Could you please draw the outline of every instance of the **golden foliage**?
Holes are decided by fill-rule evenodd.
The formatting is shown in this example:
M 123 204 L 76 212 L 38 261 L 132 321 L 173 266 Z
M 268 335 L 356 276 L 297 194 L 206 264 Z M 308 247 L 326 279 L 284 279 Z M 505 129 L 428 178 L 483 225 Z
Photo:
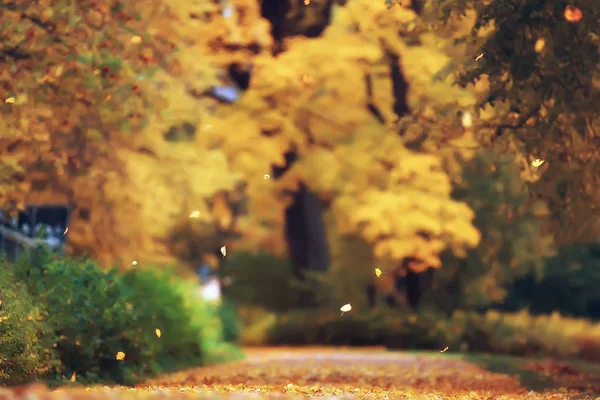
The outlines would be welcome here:
M 0 127 L 20 140 L 0 141 L 3 150 L 11 146 L 12 157 L 3 158 L 0 179 L 14 184 L 19 173 L 32 176 L 31 165 L 41 166 L 46 156 L 55 168 L 51 178 L 46 171 L 42 176 L 52 184 L 30 199 L 56 199 L 59 195 L 90 211 L 87 220 L 76 216 L 69 232 L 72 246 L 108 263 L 118 258 L 162 262 L 173 261 L 168 235 L 184 218 L 191 231 L 241 236 L 235 248 L 262 248 L 279 253 L 285 250 L 283 235 L 284 211 L 290 200 L 287 194 L 303 182 L 323 198 L 330 199 L 341 231 L 358 232 L 373 245 L 378 259 L 396 259 L 415 255 L 425 264 L 438 265 L 437 253 L 448 246 L 458 252 L 477 243 L 478 235 L 470 223 L 473 216 L 466 205 L 450 201 L 449 156 L 434 146 L 440 137 L 452 136 L 449 142 L 462 144 L 473 141 L 473 132 L 460 126 L 460 118 L 446 118 L 447 124 L 431 123 L 439 110 L 468 110 L 474 102 L 472 94 L 451 86 L 449 82 L 431 82 L 435 73 L 449 59 L 429 39 L 418 45 L 408 45 L 396 32 L 410 32 L 415 22 L 414 12 L 398 7 L 389 11 L 382 2 L 356 0 L 333 9 L 332 23 L 318 39 L 293 38 L 287 41 L 283 54 L 272 56 L 268 22 L 260 17 L 259 2 L 251 0 L 212 1 L 148 0 L 135 5 L 140 21 L 130 21 L 131 27 L 122 30 L 117 18 L 130 12 L 124 8 L 116 18 L 103 0 L 89 11 L 53 8 L 60 31 L 81 56 L 78 62 L 54 63 L 61 45 L 46 47 L 48 70 L 38 78 L 26 61 L 14 61 L 28 76 L 28 90 L 3 92 L 4 97 L 15 96 L 15 102 L 1 104 L 14 114 Z M 397 55 L 409 87 L 408 102 L 412 112 L 411 133 L 426 125 L 432 146 L 426 147 L 427 154 L 416 153 L 403 146 L 406 140 L 376 120 L 366 106 L 371 101 L 389 123 L 395 120 L 389 55 Z M 233 105 L 223 105 L 205 94 L 216 85 L 230 83 L 224 71 L 233 63 L 252 67 L 251 87 Z M 99 60 L 88 62 L 105 42 L 124 55 L 119 77 L 105 76 Z M 264 179 L 274 165 L 283 166 L 285 152 L 294 149 L 301 160 L 280 179 Z M 97 18 L 107 25 L 100 33 L 81 22 L 71 37 L 68 22 L 79 17 L 88 24 L 88 18 Z M 183 124 L 191 127 L 187 141 L 172 141 L 165 136 L 168 131 Z M 46 87 L 59 78 L 65 90 L 53 95 Z M 139 69 L 152 63 L 161 67 L 152 75 L 140 75 Z M 131 95 L 132 83 L 144 96 L 118 96 L 127 87 Z M 142 129 L 140 111 L 151 105 L 146 126 Z M 241 213 L 232 209 L 232 196 L 245 204 Z M 39 154 L 39 160 L 24 165 L 19 158 Z M 0 194 L 15 195 L 15 189 L 1 185 Z M 135 135 L 115 135 L 128 127 L 134 128 Z M 41 105 L 36 108 L 19 106 L 34 99 Z M 33 179 L 24 179 L 21 190 L 28 192 Z M 367 93 L 367 77 L 372 81 L 372 94 Z M 176 47 L 175 58 L 165 56 Z M 201 218 L 187 218 L 195 210 Z M 72 170 L 87 173 L 74 177 Z M 80 75 L 67 74 L 73 67 Z M 42 86 L 34 80 L 45 79 Z

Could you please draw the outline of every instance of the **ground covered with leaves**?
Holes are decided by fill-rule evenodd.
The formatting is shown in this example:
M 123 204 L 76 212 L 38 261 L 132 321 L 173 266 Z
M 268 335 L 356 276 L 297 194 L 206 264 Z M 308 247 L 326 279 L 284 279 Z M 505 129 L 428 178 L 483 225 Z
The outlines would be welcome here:
M 40 385 L 11 389 L 0 389 L 0 399 L 23 398 L 33 399 L 142 398 L 240 398 L 280 398 L 284 399 L 322 397 L 342 399 L 471 399 L 545 399 L 597 399 L 600 395 L 600 375 L 598 366 L 565 364 L 554 361 L 537 361 L 496 358 L 486 361 L 484 356 L 467 358 L 449 353 L 438 354 L 390 352 L 377 348 L 360 349 L 320 348 L 274 348 L 248 350 L 246 361 L 188 370 L 165 376 L 134 388 L 114 387 L 71 387 L 52 391 Z

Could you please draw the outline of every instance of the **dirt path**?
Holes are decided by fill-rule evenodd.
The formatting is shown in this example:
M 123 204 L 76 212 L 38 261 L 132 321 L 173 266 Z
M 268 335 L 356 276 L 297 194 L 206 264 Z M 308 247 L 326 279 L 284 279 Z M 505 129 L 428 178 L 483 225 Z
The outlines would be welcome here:
M 493 373 L 446 353 L 438 356 L 417 355 L 408 353 L 386 352 L 382 349 L 365 349 L 359 350 L 320 348 L 281 348 L 277 349 L 257 349 L 247 350 L 247 360 L 230 364 L 193 369 L 162 377 L 133 389 L 120 388 L 62 389 L 53 393 L 38 387 L 34 398 L 29 400 L 53 399 L 114 398 L 200 398 L 204 395 L 217 399 L 324 397 L 371 399 L 410 399 L 414 400 L 471 399 L 499 400 L 506 399 L 550 400 L 554 399 L 595 400 L 595 396 L 582 394 L 579 390 L 554 389 L 544 392 L 531 390 L 521 384 L 518 377 L 499 373 Z M 579 375 L 584 381 L 591 381 L 589 376 Z M 19 398 L 26 398 L 27 393 L 21 392 Z M 0 391 L 0 400 L 4 399 Z

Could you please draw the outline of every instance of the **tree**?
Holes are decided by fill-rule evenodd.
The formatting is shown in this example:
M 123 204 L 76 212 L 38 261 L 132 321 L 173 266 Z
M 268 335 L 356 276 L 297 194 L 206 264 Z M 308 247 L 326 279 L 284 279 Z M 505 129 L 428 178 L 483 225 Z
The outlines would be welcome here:
M 527 184 L 522 181 L 518 164 L 511 155 L 505 156 L 493 154 L 491 150 L 479 152 L 472 161 L 465 165 L 462 174 L 462 182 L 454 187 L 453 198 L 466 202 L 475 212 L 474 226 L 482 233 L 481 243 L 475 248 L 469 250 L 466 258 L 459 259 L 449 253 L 442 256 L 444 268 L 432 275 L 429 283 L 425 302 L 449 312 L 458 309 L 474 309 L 481 310 L 504 301 L 509 287 L 524 276 L 532 276 L 539 280 L 543 275 L 546 259 L 553 255 L 553 236 L 541 230 L 541 224 L 548 215 L 546 204 L 541 199 L 531 203 Z
M 151 76 L 153 67 L 167 67 L 170 45 L 144 33 L 137 8 L 119 1 L 33 2 L 15 0 L 0 4 L 0 93 L 2 113 L 0 147 L 2 152 L 1 169 L 0 203 L 8 207 L 24 208 L 25 202 L 47 202 L 72 204 L 77 206 L 71 237 L 73 244 L 81 250 L 91 250 L 99 236 L 112 232 L 110 226 L 117 218 L 111 211 L 112 202 L 104 196 L 105 190 L 116 182 L 124 167 L 113 150 L 129 147 L 131 138 L 143 128 L 153 105 L 143 89 L 141 82 Z M 114 242 L 125 239 L 119 235 Z
M 416 14 L 404 8 L 389 12 L 383 4 L 360 0 L 333 7 L 330 26 L 317 39 L 293 38 L 285 43 L 284 51 L 274 58 L 268 22 L 261 18 L 258 1 L 248 0 L 217 3 L 210 1 L 149 0 L 135 5 L 140 21 L 129 21 L 140 33 L 123 33 L 115 28 L 115 39 L 109 44 L 131 58 L 120 63 L 124 87 L 137 86 L 157 112 L 148 112 L 145 126 L 137 123 L 138 114 L 145 114 L 146 104 L 133 95 L 131 104 L 115 95 L 121 87 L 103 83 L 114 67 L 86 57 L 95 47 L 65 28 L 65 37 L 77 44 L 77 67 L 90 73 L 94 85 L 88 97 L 95 99 L 87 109 L 78 106 L 81 85 L 64 86 L 70 97 L 59 103 L 55 97 L 46 101 L 66 113 L 77 111 L 78 124 L 87 124 L 86 111 L 97 125 L 83 125 L 85 134 L 97 130 L 107 135 L 83 142 L 90 153 L 105 144 L 105 152 L 90 161 L 88 174 L 74 178 L 86 168 L 75 165 L 73 175 L 43 175 L 53 185 L 43 192 L 74 202 L 78 209 L 69 233 L 73 248 L 106 263 L 121 259 L 171 263 L 181 251 L 196 259 L 184 237 L 173 241 L 172 233 L 187 231 L 201 239 L 217 234 L 215 240 L 235 247 L 283 252 L 285 211 L 302 182 L 330 204 L 339 229 L 359 234 L 373 246 L 376 258 L 393 262 L 408 256 L 416 257 L 415 269 L 439 265 L 439 253 L 447 247 L 458 253 L 477 243 L 479 235 L 470 222 L 474 216 L 467 205 L 450 199 L 451 185 L 447 172 L 470 152 L 448 150 L 448 155 L 417 153 L 405 147 L 403 138 L 387 125 L 400 117 L 430 119 L 440 110 L 446 113 L 443 125 L 430 127 L 440 134 L 447 131 L 457 134 L 448 142 L 456 144 L 473 143 L 473 132 L 461 125 L 457 112 L 471 109 L 475 99 L 468 91 L 450 87 L 449 83 L 430 84 L 432 76 L 448 59 L 431 41 L 414 47 L 398 37 L 398 26 L 408 32 Z M 76 8 L 56 4 L 57 32 L 73 23 L 91 36 L 98 35 L 87 25 L 92 16 L 107 24 L 101 35 L 112 34 L 115 13 L 131 14 L 124 4 L 112 9 L 98 2 Z M 278 181 L 269 176 L 272 166 L 284 166 L 287 152 L 295 151 L 300 158 Z M 132 135 L 119 135 L 125 116 L 131 116 Z M 152 76 L 140 75 L 137 66 L 160 65 Z M 35 115 L 19 120 L 15 113 L 7 123 L 11 128 Z M 87 154 L 75 146 L 72 153 L 77 160 Z M 44 68 L 51 63 L 44 59 L 30 67 Z M 32 78 L 20 81 L 37 89 Z M 75 82 L 83 85 L 86 75 L 82 73 Z M 68 138 L 69 131 L 51 138 Z M 405 219 L 400 210 L 411 210 Z M 33 154 L 33 143 L 26 154 Z
M 598 236 L 597 191 L 598 168 L 600 159 L 597 146 L 600 122 L 598 107 L 600 99 L 600 40 L 596 29 L 600 21 L 600 4 L 594 1 L 497 1 L 481 2 L 466 0 L 430 1 L 429 13 L 434 15 L 433 21 L 443 21 L 446 29 L 454 31 L 454 38 L 470 55 L 470 61 L 452 66 L 461 76 L 462 85 L 485 81 L 490 90 L 479 103 L 480 107 L 493 106 L 498 116 L 488 128 L 487 140 L 496 144 L 517 142 L 525 158 L 538 158 L 546 160 L 547 173 L 531 188 L 535 195 L 547 200 L 554 220 L 552 229 L 559 244 L 589 240 Z M 461 15 L 473 21 L 472 29 L 460 32 L 456 28 Z

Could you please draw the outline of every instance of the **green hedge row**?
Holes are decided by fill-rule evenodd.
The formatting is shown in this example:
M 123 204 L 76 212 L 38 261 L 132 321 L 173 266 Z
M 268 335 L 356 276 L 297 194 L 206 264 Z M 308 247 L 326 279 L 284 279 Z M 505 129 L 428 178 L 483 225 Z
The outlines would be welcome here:
M 353 311 L 341 315 L 340 311 L 322 310 L 300 310 L 279 314 L 254 311 L 253 323 L 246 328 L 243 337 L 244 342 L 249 345 L 345 345 L 358 346 L 383 345 L 395 349 L 416 349 L 441 350 L 448 346 L 449 351 L 463 351 L 484 352 L 525 356 L 549 356 L 600 361 L 600 325 L 584 320 L 563 317 L 556 313 L 549 316 L 532 316 L 525 312 L 506 314 L 490 311 L 485 314 L 457 312 L 450 317 L 429 313 L 412 313 L 381 309 L 374 309 L 363 313 Z M 242 316 L 247 318 L 250 312 L 241 309 Z
M 89 261 L 57 256 L 40 249 L 14 263 L 0 261 L 0 384 L 15 384 L 40 379 L 56 382 L 113 382 L 123 384 L 132 384 L 144 377 L 180 367 L 217 362 L 239 357 L 241 353 L 237 347 L 226 340 L 234 341 L 239 333 L 235 318 L 220 306 L 207 304 L 198 297 L 195 286 L 179 278 L 170 270 L 153 268 L 147 269 L 133 268 L 121 274 L 114 269 L 105 271 Z

